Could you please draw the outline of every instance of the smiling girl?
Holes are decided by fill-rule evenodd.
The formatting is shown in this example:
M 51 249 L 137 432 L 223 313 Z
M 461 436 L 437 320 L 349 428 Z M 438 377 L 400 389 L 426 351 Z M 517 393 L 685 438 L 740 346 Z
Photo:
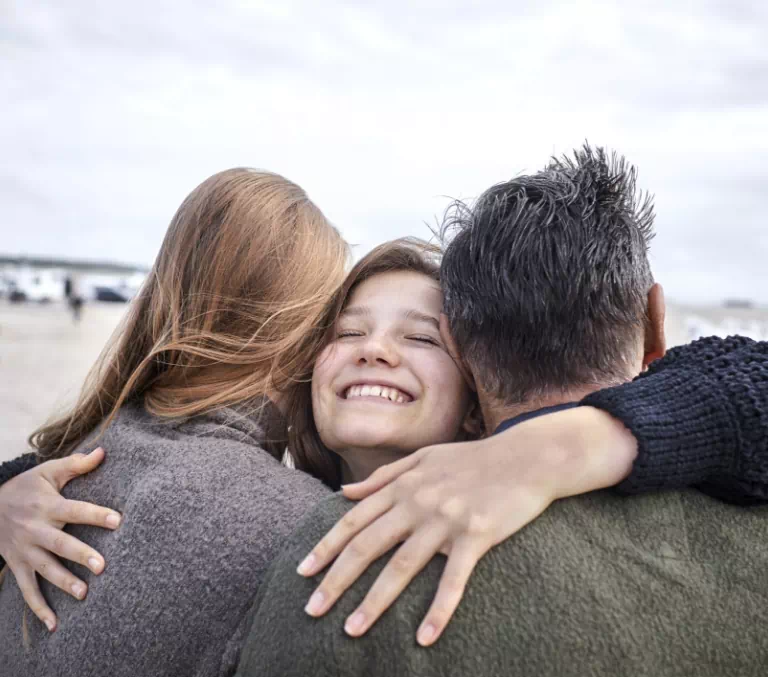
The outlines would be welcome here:
M 335 324 L 333 338 L 316 362 L 311 385 L 311 394 L 314 419 L 320 440 L 340 457 L 342 482 L 355 482 L 366 478 L 377 468 L 397 460 L 424 446 L 455 441 L 463 434 L 478 432 L 472 428 L 473 396 L 458 368 L 444 346 L 438 329 L 442 302 L 438 267 L 426 257 L 432 249 L 425 245 L 423 254 L 408 242 L 395 242 L 381 246 L 362 262 L 359 275 L 352 275 L 348 299 Z M 302 454 L 303 442 L 298 440 L 294 450 Z

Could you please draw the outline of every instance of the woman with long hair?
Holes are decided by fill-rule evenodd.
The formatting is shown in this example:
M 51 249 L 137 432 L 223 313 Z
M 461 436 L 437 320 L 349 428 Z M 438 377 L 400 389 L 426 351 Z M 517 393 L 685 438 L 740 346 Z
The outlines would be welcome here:
M 87 602 L 80 604 L 87 587 L 42 550 L 38 565 L 71 593 L 44 583 L 43 592 L 61 620 L 58 631 L 50 635 L 43 624 L 24 616 L 20 588 L 6 581 L 0 590 L 0 663 L 15 667 L 15 674 L 95 674 L 214 675 L 227 673 L 236 661 L 247 610 L 270 561 L 304 510 L 328 492 L 321 483 L 280 463 L 288 434 L 280 410 L 282 393 L 307 369 L 324 338 L 323 313 L 346 273 L 347 244 L 299 186 L 273 173 L 236 168 L 210 177 L 186 198 L 173 218 L 147 282 L 84 387 L 79 401 L 67 414 L 34 432 L 31 441 L 41 459 L 54 459 L 101 444 L 110 451 L 108 460 L 96 471 L 67 486 L 67 497 L 105 504 L 124 516 L 116 533 L 72 525 L 50 548 L 64 556 L 76 537 L 89 541 L 99 552 L 88 565 L 97 574 L 110 561 L 110 576 L 89 576 Z M 16 572 L 20 586 L 34 572 Z

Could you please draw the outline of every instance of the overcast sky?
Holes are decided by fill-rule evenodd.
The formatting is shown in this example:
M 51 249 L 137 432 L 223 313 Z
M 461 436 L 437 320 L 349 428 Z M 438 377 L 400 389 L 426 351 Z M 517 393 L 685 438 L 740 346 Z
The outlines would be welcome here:
M 765 215 L 768 190 L 768 12 L 763 1 L 623 2 L 498 0 L 494 2 L 389 0 L 356 5 L 340 2 L 141 0 L 125 3 L 72 0 L 0 0 L 0 253 L 68 256 L 150 264 L 172 215 L 184 196 L 206 176 L 230 166 L 252 166 L 280 172 L 303 186 L 360 253 L 380 241 L 407 234 L 423 235 L 451 197 L 472 198 L 494 182 L 539 169 L 552 153 L 566 152 L 585 140 L 623 152 L 640 170 L 640 185 L 656 195 L 658 235 L 652 246 L 655 273 L 673 299 L 700 302 L 747 296 L 768 304 L 768 232 Z

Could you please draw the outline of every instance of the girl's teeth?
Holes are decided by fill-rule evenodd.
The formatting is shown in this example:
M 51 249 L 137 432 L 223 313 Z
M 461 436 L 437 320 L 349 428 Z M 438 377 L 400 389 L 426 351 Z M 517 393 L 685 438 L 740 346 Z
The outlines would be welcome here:
M 380 397 L 396 403 L 404 403 L 408 400 L 404 394 L 394 388 L 376 385 L 355 385 L 349 387 L 346 394 L 347 399 L 355 397 L 368 397 L 366 396 Z

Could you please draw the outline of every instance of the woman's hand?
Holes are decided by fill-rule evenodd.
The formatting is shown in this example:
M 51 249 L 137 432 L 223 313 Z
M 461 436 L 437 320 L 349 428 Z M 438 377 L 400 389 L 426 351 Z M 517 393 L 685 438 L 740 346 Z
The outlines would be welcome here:
M 88 586 L 64 567 L 52 554 L 79 563 L 99 575 L 106 565 L 103 558 L 97 551 L 61 530 L 66 523 L 85 524 L 113 529 L 120 525 L 120 514 L 112 510 L 88 503 L 64 499 L 59 492 L 72 478 L 94 470 L 104 460 L 104 450 L 99 448 L 87 455 L 76 454 L 60 459 L 48 461 L 19 475 L 0 486 L 0 553 L 15 577 L 25 600 L 37 617 L 52 631 L 56 629 L 56 617 L 43 598 L 35 574 L 39 574 L 64 591 L 78 599 L 84 599 Z
M 615 485 L 629 474 L 638 449 L 634 436 L 617 420 L 593 407 L 580 407 L 533 419 L 485 440 L 427 447 L 402 460 L 377 470 L 365 481 L 344 487 L 345 497 L 362 500 L 341 519 L 298 567 L 300 575 L 314 575 L 338 557 L 307 605 L 308 614 L 322 616 L 373 561 L 399 543 L 404 542 L 385 567 L 357 610 L 346 621 L 345 630 L 354 637 L 364 634 L 435 554 L 441 552 L 449 556 L 434 600 L 416 635 L 423 647 L 437 640 L 457 607 L 475 565 L 488 550 L 539 516 L 554 500 Z

